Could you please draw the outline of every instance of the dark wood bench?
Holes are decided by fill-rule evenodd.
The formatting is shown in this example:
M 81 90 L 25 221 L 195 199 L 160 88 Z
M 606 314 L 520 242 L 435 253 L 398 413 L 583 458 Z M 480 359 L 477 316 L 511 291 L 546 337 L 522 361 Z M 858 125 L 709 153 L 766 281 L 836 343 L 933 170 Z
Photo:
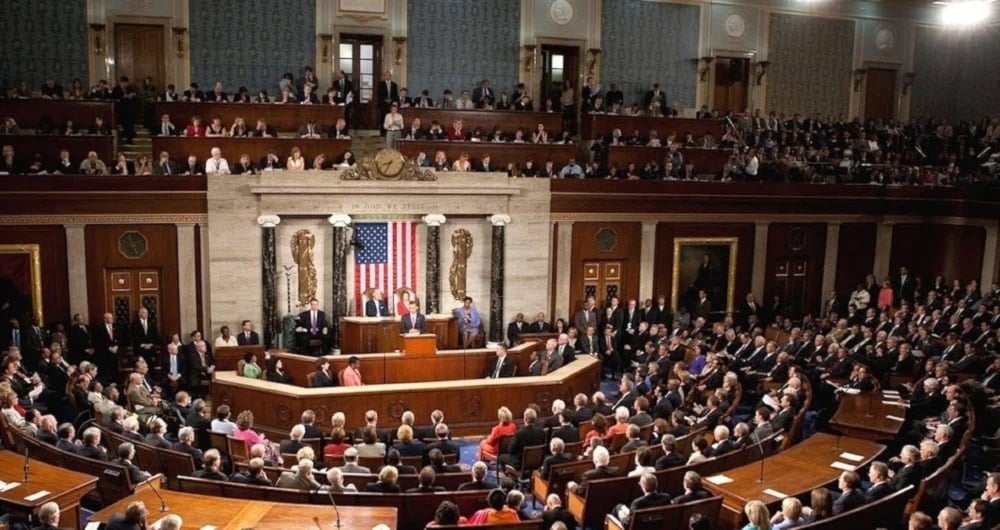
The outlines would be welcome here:
M 849 528 L 867 528 L 892 527 L 896 526 L 897 519 L 904 509 L 908 501 L 913 494 L 913 486 L 909 486 L 882 499 L 822 520 L 796 527 L 798 529 L 821 530 L 837 530 Z
M 621 129 L 623 137 L 628 137 L 637 129 L 642 137 L 648 137 L 649 131 L 656 130 L 660 139 L 664 139 L 672 132 L 677 134 L 678 140 L 682 140 L 684 135 L 690 131 L 696 140 L 707 134 L 711 134 L 718 140 L 724 132 L 723 122 L 718 120 L 702 120 L 686 118 L 671 118 L 640 116 L 624 116 L 600 114 L 592 114 L 584 117 L 582 121 L 582 139 L 591 140 L 598 134 L 608 136 L 616 129 Z
M 605 515 L 604 524 L 605 530 L 656 530 L 688 527 L 688 522 L 694 514 L 700 514 L 704 516 L 710 521 L 717 521 L 722 502 L 722 497 L 713 497 L 691 502 L 644 509 L 632 513 L 626 526 L 612 514 Z
M 95 151 L 100 159 L 110 168 L 114 165 L 114 139 L 110 136 L 60 136 L 38 135 L 14 135 L 0 137 L 0 145 L 10 145 L 14 148 L 16 160 L 20 162 L 25 169 L 33 162 L 35 153 L 43 156 L 47 167 L 57 162 L 62 149 L 69 150 L 70 159 L 77 170 L 80 164 L 87 156 L 88 152 Z
M 210 138 L 164 137 L 153 137 L 153 148 L 154 160 L 158 160 L 160 151 L 166 151 L 177 164 L 185 163 L 188 156 L 193 153 L 198 159 L 199 163 L 203 163 L 210 155 L 210 150 L 214 147 L 219 147 L 222 151 L 222 155 L 229 163 L 232 168 L 238 163 L 242 154 L 247 154 L 255 166 L 272 150 L 284 164 L 293 147 L 299 148 L 306 163 L 306 168 L 311 167 L 314 158 L 321 153 L 325 154 L 328 166 L 340 159 L 344 153 L 350 149 L 351 140 L 284 138 Z
M 616 164 L 621 170 L 625 170 L 629 163 L 635 163 L 639 169 L 649 162 L 655 161 L 662 166 L 664 160 L 669 153 L 669 148 L 663 147 L 621 146 L 613 146 L 608 148 L 607 162 L 608 166 Z M 723 172 L 724 166 L 729 160 L 732 151 L 723 149 L 706 149 L 686 148 L 681 150 L 685 165 L 693 165 L 693 174 L 707 174 L 719 175 Z
M 463 154 L 467 154 L 473 167 L 480 163 L 484 155 L 490 155 L 490 165 L 498 171 L 505 172 L 508 163 L 513 163 L 522 168 L 526 160 L 533 160 L 535 168 L 542 168 L 547 160 L 552 160 L 557 171 L 563 167 L 569 159 L 576 156 L 577 145 L 513 143 L 432 141 L 420 141 L 406 140 L 397 142 L 397 148 L 408 157 L 415 157 L 421 152 L 425 153 L 429 161 L 433 161 L 436 151 L 443 151 L 446 155 L 450 165 Z M 584 161 L 580 160 L 576 162 L 583 168 Z
M 72 120 L 76 128 L 92 126 L 96 117 L 100 116 L 109 127 L 113 127 L 115 122 L 113 103 L 109 101 L 87 100 L 9 99 L 0 100 L 0 118 L 12 117 L 21 129 L 36 129 L 43 120 L 49 121 L 57 128 L 63 126 L 67 120 Z
M 269 126 L 274 127 L 277 132 L 295 132 L 312 117 L 321 128 L 325 137 L 338 119 L 344 117 L 344 108 L 340 106 L 324 105 L 265 104 L 249 103 L 225 103 L 203 102 L 199 103 L 179 102 L 156 102 L 154 109 L 157 125 L 162 114 L 169 114 L 172 122 L 180 132 L 190 124 L 191 117 L 198 115 L 202 120 L 203 125 L 207 126 L 213 116 L 219 116 L 227 129 L 233 124 L 236 117 L 242 117 L 249 129 L 253 129 L 258 119 L 263 118 Z M 159 131 L 152 131 L 153 135 Z
M 551 138 L 561 131 L 562 125 L 562 117 L 560 113 L 474 110 L 446 110 L 438 108 L 404 108 L 399 111 L 404 116 L 405 125 L 409 127 L 413 118 L 421 119 L 421 128 L 425 130 L 429 128 L 432 121 L 436 120 L 446 132 L 450 128 L 454 120 L 461 119 L 463 123 L 463 129 L 467 134 L 471 134 L 478 128 L 482 130 L 484 138 L 490 136 L 494 128 L 499 125 L 506 135 L 512 136 L 517 129 L 524 129 L 525 139 L 530 139 L 532 132 L 536 130 L 538 124 L 542 124 Z

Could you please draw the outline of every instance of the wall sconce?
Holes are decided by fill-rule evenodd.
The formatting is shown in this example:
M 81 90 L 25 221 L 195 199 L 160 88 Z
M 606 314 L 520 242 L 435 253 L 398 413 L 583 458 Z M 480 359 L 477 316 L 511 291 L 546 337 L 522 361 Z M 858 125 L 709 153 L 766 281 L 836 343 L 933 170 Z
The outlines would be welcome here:
M 905 96 L 914 82 L 915 78 L 917 74 L 914 72 L 908 72 L 904 74 L 904 79 L 902 92 Z
M 761 61 L 757 63 L 757 71 L 755 81 L 756 85 L 760 86 L 762 82 L 762 79 L 766 74 L 767 69 L 771 63 L 770 61 Z
M 706 80 L 710 65 L 715 61 L 715 57 L 711 56 L 703 56 L 697 61 L 702 65 L 698 70 L 700 81 L 704 82 Z
M 393 37 L 393 40 L 396 46 L 396 52 L 395 63 L 397 66 L 402 64 L 403 50 L 404 45 L 407 39 L 406 37 Z
M 330 59 L 331 47 L 332 43 L 333 35 L 328 33 L 323 33 L 318 35 L 321 40 L 322 44 L 321 53 L 321 61 L 324 63 L 328 63 Z
M 853 71 L 854 78 L 853 79 L 853 88 L 855 92 L 858 92 L 861 85 L 864 81 L 869 70 L 862 68 Z
M 524 48 L 528 55 L 528 56 L 525 62 L 525 71 L 531 71 L 534 67 L 536 63 L 536 58 L 535 53 L 537 46 L 533 44 L 525 45 L 524 44 Z
M 590 48 L 588 51 L 589 56 L 587 64 L 589 74 L 594 75 L 595 71 L 595 67 L 599 56 L 602 50 L 598 48 Z
M 180 27 L 173 27 L 172 30 L 177 39 L 177 48 L 176 52 L 178 58 L 183 58 L 185 53 L 184 44 L 184 36 L 188 28 Z
M 94 32 L 94 51 L 95 55 L 100 56 L 104 53 L 103 33 L 107 25 L 104 24 L 93 23 L 88 25 Z

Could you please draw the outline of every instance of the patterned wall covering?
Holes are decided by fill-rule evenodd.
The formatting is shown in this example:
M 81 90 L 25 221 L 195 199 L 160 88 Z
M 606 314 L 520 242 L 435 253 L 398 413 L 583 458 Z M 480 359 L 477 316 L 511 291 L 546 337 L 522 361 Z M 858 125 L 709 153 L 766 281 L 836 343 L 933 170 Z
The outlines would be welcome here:
M 996 52 L 1000 47 L 1000 37 L 995 30 L 957 33 L 944 31 L 938 28 L 918 27 L 915 34 L 914 70 L 917 74 L 912 90 L 911 116 L 929 116 L 946 117 L 950 120 L 969 119 L 979 120 L 983 116 L 997 116 L 1000 112 L 1000 99 L 997 98 L 995 88 L 1000 86 L 1000 71 L 996 66 Z
M 836 115 L 849 112 L 855 21 L 828 19 L 772 13 L 770 21 L 769 56 L 771 63 L 767 73 L 767 109 L 789 114 L 819 112 L 825 115 Z
M 209 90 L 216 80 L 222 80 L 228 94 L 232 94 L 241 86 L 246 86 L 252 93 L 263 88 L 272 96 L 277 92 L 282 73 L 291 72 L 298 80 L 305 65 L 316 66 L 315 48 L 316 0 L 190 0 L 190 46 L 191 78 L 204 90 Z
M 626 104 L 641 101 L 645 93 L 657 81 L 667 96 L 669 105 L 675 100 L 683 107 L 693 107 L 695 103 L 697 68 L 692 59 L 698 57 L 698 43 L 700 10 L 699 6 L 628 0 L 630 1 L 606 1 L 602 3 L 601 36 L 602 44 L 601 71 L 603 86 L 616 83 L 623 92 Z
M 38 91 L 46 75 L 52 75 L 65 91 L 70 87 L 72 79 L 78 77 L 87 85 L 87 35 L 86 0 L 3 0 L 3 12 L 4 28 L 0 33 L 0 48 L 3 52 L 3 59 L 0 63 L 0 87 L 7 89 L 12 87 L 21 79 L 25 80 L 33 90 Z
M 463 89 L 473 90 L 482 79 L 489 79 L 494 89 L 511 91 L 518 81 L 519 53 L 520 5 L 519 0 L 493 0 L 478 2 L 463 0 L 408 0 L 408 39 L 407 43 L 408 77 L 406 84 L 412 96 L 416 96 L 425 88 L 435 100 L 439 100 L 444 89 L 449 88 L 457 95 Z

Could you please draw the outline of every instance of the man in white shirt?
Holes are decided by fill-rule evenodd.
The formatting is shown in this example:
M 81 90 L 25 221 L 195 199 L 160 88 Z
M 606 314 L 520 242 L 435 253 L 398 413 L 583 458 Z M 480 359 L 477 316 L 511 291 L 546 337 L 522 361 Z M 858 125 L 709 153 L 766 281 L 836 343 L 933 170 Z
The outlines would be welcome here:
M 210 152 L 212 156 L 205 162 L 205 169 L 206 175 L 213 175 L 217 174 L 222 175 L 227 175 L 231 173 L 229 165 L 226 159 L 221 156 L 221 149 L 217 147 L 213 147 Z
M 570 158 L 565 166 L 560 170 L 559 174 L 560 178 L 583 178 L 583 171 L 581 167 L 576 163 L 574 158 Z
M 746 163 L 744 169 L 747 180 L 757 180 L 759 168 L 759 159 L 755 150 L 751 149 L 747 156 Z

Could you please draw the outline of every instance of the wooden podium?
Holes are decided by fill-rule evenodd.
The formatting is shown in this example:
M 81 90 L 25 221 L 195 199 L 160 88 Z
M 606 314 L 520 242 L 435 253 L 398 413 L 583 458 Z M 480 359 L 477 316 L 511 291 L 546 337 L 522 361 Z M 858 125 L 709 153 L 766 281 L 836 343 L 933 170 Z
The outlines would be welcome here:
M 404 349 L 400 337 L 400 317 L 365 317 L 349 316 L 340 318 L 341 353 L 345 355 L 361 353 L 383 353 Z M 454 348 L 457 344 L 457 328 L 451 314 L 439 314 L 435 315 L 426 315 L 426 332 L 437 337 L 436 348 L 442 350 Z
M 432 356 L 437 354 L 437 338 L 436 334 L 424 333 L 422 334 L 399 334 L 400 340 L 401 350 L 407 357 L 428 356 Z

